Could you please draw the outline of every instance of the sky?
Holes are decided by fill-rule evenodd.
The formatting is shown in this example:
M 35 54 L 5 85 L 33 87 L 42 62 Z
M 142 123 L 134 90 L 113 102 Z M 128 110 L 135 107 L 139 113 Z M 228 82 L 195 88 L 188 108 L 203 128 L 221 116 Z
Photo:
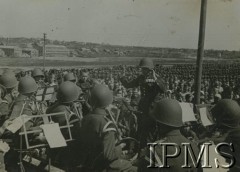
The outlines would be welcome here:
M 42 37 L 43 33 L 47 33 L 48 38 L 54 40 L 58 40 L 101 43 L 105 43 L 119 45 L 182 48 L 197 48 L 199 24 L 200 10 L 201 0 L 0 0 L 0 36 L 5 37 L 29 37 L 38 38 Z M 240 0 L 208 0 L 205 49 L 240 50 Z

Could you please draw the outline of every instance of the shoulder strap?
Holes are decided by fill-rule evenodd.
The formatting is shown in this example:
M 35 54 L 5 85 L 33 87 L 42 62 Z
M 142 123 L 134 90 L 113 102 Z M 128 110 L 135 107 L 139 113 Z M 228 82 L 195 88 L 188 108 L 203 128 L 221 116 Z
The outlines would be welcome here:
M 102 132 L 103 133 L 105 133 L 111 131 L 117 132 L 117 130 L 115 128 L 111 127 L 108 126 L 112 124 L 114 125 L 112 121 L 108 121 L 104 126 Z M 108 127 L 109 127 L 109 128 L 108 129 Z
M 1 102 L 2 103 L 9 104 L 9 102 L 8 101 L 3 99 Z

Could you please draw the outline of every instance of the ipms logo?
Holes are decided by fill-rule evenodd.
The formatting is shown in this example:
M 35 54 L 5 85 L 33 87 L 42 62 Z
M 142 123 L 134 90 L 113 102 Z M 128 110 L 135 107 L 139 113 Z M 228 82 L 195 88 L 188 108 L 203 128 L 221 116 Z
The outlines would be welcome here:
M 205 143 L 200 146 L 200 150 L 198 155 L 195 154 L 190 143 L 183 143 L 182 142 L 181 147 L 175 143 L 148 143 L 150 153 L 149 151 L 149 157 L 146 157 L 149 163 L 148 168 L 170 168 L 172 167 L 168 164 L 168 160 L 172 158 L 176 158 L 181 154 L 179 153 L 184 153 L 184 164 L 182 164 L 181 168 L 214 168 L 210 165 L 209 160 L 209 149 L 212 144 L 213 143 Z M 233 167 L 236 161 L 235 157 L 231 154 L 228 152 L 234 152 L 234 148 L 232 143 L 227 143 L 223 142 L 225 143 L 220 143 L 216 145 L 215 146 L 214 151 L 218 156 L 214 157 L 214 163 L 216 168 L 220 168 L 219 167 L 227 169 Z M 175 149 L 174 153 L 169 155 L 166 148 L 171 147 Z M 160 157 L 156 151 L 156 146 L 160 146 L 161 153 Z M 219 157 L 223 158 L 227 161 L 222 164 L 219 160 Z M 227 150 L 227 152 L 222 150 Z

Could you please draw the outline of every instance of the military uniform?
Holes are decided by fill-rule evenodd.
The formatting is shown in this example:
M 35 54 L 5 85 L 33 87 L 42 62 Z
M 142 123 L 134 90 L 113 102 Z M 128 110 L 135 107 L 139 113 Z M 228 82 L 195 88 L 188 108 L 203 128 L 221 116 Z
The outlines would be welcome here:
M 230 144 L 231 142 L 234 148 L 234 151 L 232 151 L 228 148 L 226 147 L 221 150 L 223 152 L 227 153 L 235 158 L 236 161 L 232 168 L 229 169 L 230 172 L 238 172 L 240 169 L 240 140 L 239 142 L 240 136 L 240 125 L 239 127 L 240 119 L 240 107 L 236 101 L 229 99 L 221 99 L 211 110 L 211 112 L 216 124 L 220 130 L 222 130 L 224 136 L 225 132 L 228 136 L 222 141 Z M 227 158 L 226 160 L 229 164 L 229 159 Z
M 1 126 L 8 117 L 9 113 L 9 103 L 5 100 L 1 100 L 0 103 L 0 124 Z
M 38 113 L 38 109 L 36 108 L 35 103 L 36 103 L 33 97 L 34 92 L 36 92 L 37 88 L 36 82 L 35 82 L 33 78 L 29 77 L 22 77 L 19 82 L 18 89 L 20 94 L 18 96 L 13 102 L 11 110 L 10 119 L 13 119 L 20 116 L 21 115 L 26 115 L 30 116 L 31 115 L 35 115 Z M 19 164 L 19 152 L 18 152 L 12 148 L 22 149 L 26 148 L 25 141 L 26 140 L 22 138 L 24 137 L 19 135 L 20 130 L 13 134 L 9 133 L 11 132 L 5 133 L 8 134 L 10 139 L 11 137 L 13 141 L 13 145 L 10 145 L 11 149 L 10 150 L 5 156 L 5 162 L 7 170 L 7 171 L 11 171 L 15 172 L 16 170 L 20 168 L 18 162 Z M 32 119 L 25 123 L 26 130 L 28 130 L 33 127 L 38 126 L 42 123 L 41 119 L 37 118 L 32 118 Z M 28 135 L 28 139 L 30 140 L 36 136 L 33 135 Z
M 141 99 L 139 100 L 138 109 L 138 110 L 142 112 L 142 116 L 138 116 L 139 136 L 141 147 L 145 147 L 147 143 L 147 139 L 151 139 L 149 135 L 152 131 L 153 127 L 152 127 L 155 123 L 148 115 L 148 110 L 150 106 L 153 101 L 157 101 L 158 99 L 162 99 L 164 96 L 165 88 L 162 80 L 158 78 L 155 82 L 153 79 L 149 79 L 142 75 L 139 76 L 139 77 L 131 81 L 127 81 L 125 78 L 121 78 L 121 81 L 124 87 L 128 88 L 132 88 L 140 86 L 141 95 Z
M 0 78 L 0 87 L 3 87 L 0 89 L 4 89 L 1 91 L 5 92 L 4 96 L 1 95 L 2 100 L 0 104 L 0 113 L 2 122 L 4 122 L 5 118 L 6 120 L 9 114 L 9 111 L 13 102 L 14 98 L 12 95 L 12 93 L 17 84 L 17 80 L 14 74 L 15 73 L 9 72 L 5 72 Z
M 71 128 L 71 132 L 73 139 L 77 139 L 77 136 L 79 136 L 78 132 L 80 129 L 80 119 L 78 115 L 72 111 L 74 111 L 73 107 L 75 101 L 78 99 L 79 95 L 79 91 L 77 85 L 69 81 L 66 81 L 61 84 L 57 92 L 57 98 L 58 100 L 54 105 L 47 109 L 46 114 L 52 113 L 56 113 L 63 112 L 67 115 L 60 115 L 52 116 L 50 120 L 53 122 L 58 123 L 60 127 L 61 126 L 65 126 L 67 125 L 67 121 L 68 119 L 70 125 L 74 125 Z M 76 142 L 74 141 L 70 141 L 67 143 L 67 147 L 56 148 L 48 150 L 48 155 L 51 157 L 53 164 L 67 171 L 70 171 L 73 167 L 75 163 L 76 157 L 76 152 L 75 150 L 76 146 Z M 62 129 L 61 131 L 63 135 L 66 140 L 69 139 L 69 133 L 67 129 Z
M 23 136 L 19 136 L 20 129 L 19 131 L 13 134 L 12 134 L 8 132 L 4 134 L 4 136 L 13 140 L 13 145 L 10 145 L 11 148 L 10 151 L 5 154 L 5 163 L 7 170 L 11 172 L 11 171 L 15 172 L 19 167 L 18 162 L 19 164 L 19 152 L 15 151 L 14 148 L 19 149 L 21 146 L 21 138 L 19 137 L 22 137 L 22 149 L 25 149 L 26 147 L 25 138 L 24 140 Z M 33 100 L 26 96 L 25 95 L 19 94 L 19 95 L 14 101 L 12 105 L 12 108 L 11 113 L 9 117 L 11 119 L 13 119 L 20 116 L 21 115 L 36 115 L 37 113 L 37 111 L 33 110 L 31 107 Z M 42 122 L 39 118 L 32 118 L 32 119 L 25 123 L 26 129 L 27 130 L 28 130 L 33 127 L 38 126 L 43 123 Z M 29 140 L 35 136 L 32 135 L 28 135 L 29 139 Z
M 224 142 L 230 144 L 231 142 L 234 148 L 234 152 L 230 151 L 230 149 L 224 146 L 222 151 L 231 155 L 235 158 L 236 162 L 233 166 L 233 167 L 229 169 L 229 172 L 236 172 L 240 171 L 240 128 L 236 129 L 230 132 L 227 137 L 224 141 Z M 228 158 L 226 161 L 228 163 L 230 163 Z M 226 150 L 224 149 L 225 148 L 226 148 Z
M 68 171 L 69 170 L 76 164 L 76 149 L 75 151 L 76 145 L 76 141 L 74 141 L 79 135 L 80 125 L 80 121 L 77 115 L 71 110 L 69 106 L 67 106 L 63 103 L 57 102 L 57 103 L 52 106 L 53 107 L 48 108 L 46 112 L 47 114 L 51 113 L 55 113 L 64 112 L 67 116 L 70 125 L 74 125 L 71 128 L 71 133 L 74 140 L 72 141 L 67 142 L 67 147 L 55 148 L 48 150 L 48 154 L 52 160 L 52 163 L 61 168 Z M 68 125 L 66 120 L 65 115 L 57 115 L 51 117 L 51 120 L 56 123 L 59 123 L 59 126 L 64 126 Z M 67 129 L 62 129 L 61 131 L 63 135 L 66 140 L 69 139 L 69 134 Z
M 81 131 L 81 139 L 83 148 L 82 157 L 83 157 L 82 161 L 83 165 L 87 171 L 126 171 L 136 171 L 136 169 L 132 167 L 131 163 L 129 161 L 121 159 L 122 150 L 120 145 L 116 146 L 117 139 L 116 138 L 116 129 L 113 123 L 108 119 L 108 115 L 104 109 L 100 108 L 97 108 L 90 113 L 91 114 L 86 115 L 83 119 Z
M 181 143 L 190 143 L 193 151 L 196 156 L 198 155 L 199 151 L 196 144 L 192 143 L 180 133 L 180 128 L 183 124 L 182 119 L 182 110 L 180 104 L 176 100 L 170 99 L 165 98 L 153 104 L 149 110 L 149 114 L 156 122 L 155 134 L 155 141 L 153 142 L 158 143 L 155 148 L 156 152 L 155 159 L 157 163 L 156 166 L 160 166 L 163 165 L 162 152 L 162 147 L 158 144 L 162 143 L 171 143 L 176 144 L 181 147 Z M 184 164 L 185 157 L 185 153 L 181 150 L 178 157 L 168 158 L 167 163 L 171 168 L 151 168 L 147 169 L 150 163 L 150 149 L 146 147 L 143 153 L 142 159 L 140 160 L 139 171 L 169 171 L 167 172 L 174 171 L 178 171 L 182 172 L 191 171 L 201 171 L 201 167 L 197 168 L 193 168 L 187 169 L 182 167 L 185 163 Z M 176 148 L 170 145 L 167 149 L 166 154 L 171 155 L 175 154 Z M 190 165 L 193 162 L 189 162 Z
M 80 123 L 79 118 L 75 112 L 74 114 L 74 112 L 70 107 L 63 103 L 59 102 L 56 103 L 52 106 L 48 108 L 46 112 L 47 114 L 52 113 L 66 112 L 64 113 L 66 114 L 68 119 L 71 124 L 74 124 L 75 127 L 78 127 L 80 126 Z M 67 122 L 65 116 L 61 115 L 55 115 L 57 116 L 52 116 L 51 118 L 53 122 L 55 122 L 59 123 L 60 126 L 67 125 Z M 74 128 L 76 129 L 72 129 L 72 132 L 78 131 L 79 128 Z M 64 136 L 67 136 L 67 132 L 66 135 Z M 75 125 L 76 123 L 76 126 Z
M 191 164 L 191 159 L 188 159 L 190 164 L 193 168 L 182 168 L 182 167 L 185 163 L 185 158 L 184 154 L 185 154 L 183 150 L 181 151 L 179 156 L 178 157 L 170 158 L 167 159 L 167 165 L 171 166 L 169 167 L 171 168 L 148 168 L 146 167 L 150 165 L 150 161 L 149 156 L 150 150 L 148 149 L 146 155 L 141 158 L 139 165 L 140 163 L 139 171 L 142 172 L 149 171 L 178 172 L 196 172 L 201 171 L 201 167 L 197 168 L 194 168 L 192 163 Z M 191 143 L 192 149 L 195 155 L 198 156 L 199 152 L 199 150 L 196 144 L 192 142 L 191 142 L 181 134 L 179 130 L 173 130 L 167 133 L 166 133 L 165 137 L 161 138 L 153 143 L 174 143 L 181 147 L 182 149 L 181 144 L 184 143 Z M 162 147 L 158 145 L 155 147 L 156 153 L 156 162 L 158 166 L 162 165 Z M 170 147 L 167 147 L 167 154 L 172 155 L 176 152 L 176 148 L 172 146 L 168 146 Z

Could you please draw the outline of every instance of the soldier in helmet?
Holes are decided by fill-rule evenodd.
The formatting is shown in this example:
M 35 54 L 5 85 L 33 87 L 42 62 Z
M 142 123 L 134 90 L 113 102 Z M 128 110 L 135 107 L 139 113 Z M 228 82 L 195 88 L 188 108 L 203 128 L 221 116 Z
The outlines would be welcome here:
M 13 101 L 16 96 L 16 88 L 18 84 L 17 78 L 16 78 L 14 73 L 10 71 L 8 71 L 4 73 L 3 74 L 0 78 L 0 85 L 2 85 L 6 90 L 6 94 L 4 98 L 8 103 L 10 105 Z
M 18 90 L 19 94 L 17 98 L 14 101 L 12 107 L 12 111 L 10 117 L 10 118 L 14 118 L 19 116 L 21 112 L 26 115 L 33 115 L 37 114 L 37 107 L 35 98 L 35 94 L 38 88 L 37 84 L 33 78 L 28 76 L 26 76 L 19 79 Z
M 75 101 L 77 101 L 79 97 L 79 90 L 75 83 L 68 81 L 61 83 L 60 85 L 57 92 L 57 102 L 52 106 L 48 108 L 46 112 L 47 114 L 54 113 L 64 112 L 66 114 L 70 124 L 74 126 L 71 128 L 71 132 L 74 139 L 79 135 L 78 133 L 80 126 L 80 122 L 82 117 L 78 114 L 75 104 Z M 76 159 L 75 156 L 73 147 L 74 147 L 76 143 L 74 141 L 70 141 L 72 142 L 69 142 L 67 147 L 58 148 L 52 149 L 50 150 L 49 155 L 51 158 L 54 164 L 55 164 L 59 167 L 67 171 L 70 170 L 73 166 L 74 160 Z M 56 116 L 52 116 L 52 121 L 57 123 L 61 126 L 63 126 L 67 125 L 67 122 L 65 116 L 62 116 L 58 115 Z M 66 139 L 69 138 L 69 134 L 67 130 L 62 130 L 63 135 Z
M 118 141 L 116 135 L 118 135 L 117 129 L 114 123 L 111 119 L 107 110 L 106 110 L 108 106 L 112 103 L 113 99 L 113 93 L 109 89 L 109 88 L 104 85 L 96 85 L 91 92 L 91 100 L 93 108 L 92 112 L 84 117 L 82 123 L 81 133 L 82 149 L 82 158 L 83 156 L 82 162 L 85 171 L 136 171 L 136 169 L 132 167 L 131 163 L 129 161 L 121 159 L 122 153 L 122 145 L 115 145 Z
M 4 95 L 2 95 L 1 110 L 0 110 L 4 118 L 8 118 L 8 116 L 10 112 L 11 106 L 13 102 L 17 95 L 17 89 L 16 89 L 18 82 L 16 78 L 14 73 L 12 72 L 5 72 L 0 78 L 0 85 L 2 85 L 2 93 L 4 93 Z
M 76 83 L 76 79 L 77 80 L 73 73 L 68 73 L 66 74 L 65 74 L 63 79 L 65 80 L 63 81 L 70 81 L 74 83 Z
M 196 156 L 199 152 L 197 145 L 191 142 L 180 133 L 180 128 L 183 124 L 182 119 L 182 110 L 180 104 L 176 100 L 164 98 L 158 102 L 152 104 L 149 111 L 149 114 L 156 122 L 155 132 L 151 134 L 154 138 L 154 142 L 158 144 L 155 148 L 156 152 L 155 157 L 157 165 L 159 166 L 163 164 L 162 156 L 163 152 L 162 153 L 162 148 L 159 144 L 162 143 L 176 143 L 179 147 L 183 143 L 190 143 L 193 151 Z M 182 168 L 182 166 L 184 163 L 184 152 L 180 152 L 178 156 L 167 160 L 167 164 L 171 168 L 158 169 L 160 168 L 146 168 L 150 165 L 149 146 L 142 153 L 139 165 L 139 171 L 159 171 L 164 170 L 162 171 L 177 172 L 184 172 L 189 170 Z M 177 150 L 174 146 L 169 146 L 166 151 L 172 154 Z M 200 169 L 194 169 L 194 168 L 190 171 L 197 171 Z
M 77 105 L 81 106 L 82 111 L 83 115 L 86 115 L 91 110 L 91 106 L 90 106 L 88 101 L 84 98 L 88 97 L 86 95 L 86 93 L 84 94 L 81 88 L 77 85 L 77 86 L 79 90 L 79 101 L 82 103 Z M 69 81 L 76 84 L 77 79 L 76 78 L 73 73 L 68 73 L 64 75 L 64 81 Z
M 234 150 L 233 152 L 228 148 L 222 151 L 234 156 L 236 160 L 236 161 L 235 165 L 231 168 L 228 170 L 231 172 L 235 172 L 240 170 L 240 119 L 240 107 L 236 101 L 229 99 L 222 99 L 213 107 L 211 111 L 213 118 L 215 121 L 217 128 L 221 133 L 221 134 L 220 138 L 214 138 L 215 143 L 217 142 L 221 142 L 232 143 Z M 228 162 L 229 160 L 230 159 L 225 160 Z
M 78 119 L 79 122 L 80 117 L 75 113 L 73 112 L 75 111 L 74 102 L 78 100 L 80 92 L 79 91 L 78 87 L 73 83 L 69 81 L 67 81 L 60 84 L 60 85 L 57 92 L 57 102 L 52 106 L 47 109 L 47 113 L 53 113 L 62 112 L 66 112 L 69 118 L 69 119 L 74 118 Z M 60 125 L 64 125 L 66 124 L 66 120 L 64 116 L 57 116 L 52 118 L 54 122 L 58 122 Z
M 44 74 L 42 70 L 38 68 L 35 68 L 32 72 L 32 76 L 40 88 L 41 87 L 45 87 L 46 85 L 44 82 Z
M 34 95 L 37 90 L 37 85 L 35 81 L 32 77 L 25 76 L 25 77 L 20 78 L 18 86 L 19 96 L 14 100 L 11 111 L 10 119 L 13 119 L 22 115 L 34 115 L 38 114 L 38 110 Z M 12 147 L 15 148 L 19 149 L 21 146 L 20 142 L 19 131 L 14 134 L 11 135 L 13 140 L 14 145 L 10 147 L 12 148 L 11 149 L 5 156 L 5 162 L 7 171 L 18 171 L 16 170 L 19 169 L 18 161 L 19 163 L 19 153 L 15 151 Z M 34 118 L 25 123 L 26 130 L 30 130 L 30 128 L 38 126 L 43 122 L 38 119 Z M 22 143 L 23 147 L 22 146 L 23 150 L 25 147 L 25 143 Z M 31 138 L 31 136 L 28 137 Z M 35 136 L 32 137 L 35 138 Z
M 129 81 L 124 77 L 120 78 L 120 82 L 121 81 L 123 86 L 127 88 L 129 88 L 140 87 L 141 97 L 138 106 L 139 111 L 141 111 L 143 115 L 138 117 L 139 125 L 139 129 L 140 141 L 142 147 L 146 146 L 146 138 L 148 137 L 148 133 L 151 132 L 152 126 L 154 123 L 152 119 L 148 116 L 148 111 L 150 104 L 154 101 L 163 97 L 166 90 L 163 81 L 159 78 L 155 74 L 153 61 L 149 58 L 142 58 L 139 65 L 142 71 L 142 74 L 135 79 Z
M 66 75 L 65 73 L 63 80 L 64 78 L 64 82 L 68 81 L 74 83 L 75 85 L 77 80 L 73 73 L 67 73 Z M 79 90 L 79 94 L 81 95 L 82 93 L 82 89 L 78 86 L 77 86 Z

